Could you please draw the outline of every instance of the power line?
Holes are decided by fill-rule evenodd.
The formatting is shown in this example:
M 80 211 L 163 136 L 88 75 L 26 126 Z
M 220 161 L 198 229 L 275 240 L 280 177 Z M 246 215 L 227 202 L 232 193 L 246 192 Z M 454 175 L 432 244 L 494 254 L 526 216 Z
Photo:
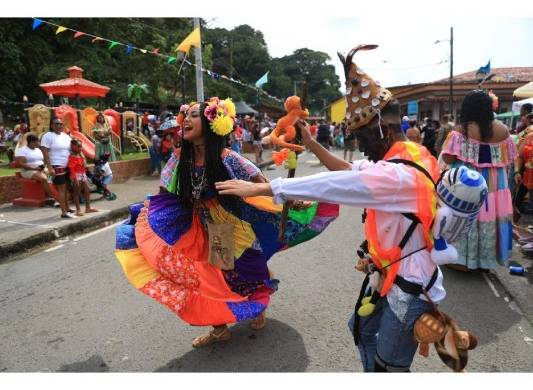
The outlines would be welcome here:
M 448 62 L 448 60 L 442 60 L 436 63 L 426 64 L 400 68 L 363 68 L 367 70 L 378 71 L 396 71 L 414 69 L 432 66 L 435 66 Z

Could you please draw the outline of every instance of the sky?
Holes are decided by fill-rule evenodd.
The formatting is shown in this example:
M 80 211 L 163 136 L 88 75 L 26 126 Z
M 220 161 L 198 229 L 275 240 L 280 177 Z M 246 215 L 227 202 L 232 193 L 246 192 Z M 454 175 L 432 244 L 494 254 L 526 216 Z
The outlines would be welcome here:
M 303 24 L 294 23 L 290 16 L 277 15 L 275 24 L 272 19 L 251 14 L 219 16 L 209 20 L 209 27 L 222 27 L 230 29 L 241 24 L 248 24 L 254 28 L 263 32 L 271 57 L 279 57 L 290 54 L 296 49 L 305 47 L 328 54 L 343 85 L 345 81 L 341 64 L 337 56 L 337 50 L 345 54 L 352 48 L 363 43 L 380 45 L 376 50 L 357 53 L 353 60 L 373 77 L 388 87 L 413 83 L 427 82 L 449 77 L 450 67 L 450 26 L 454 28 L 454 75 L 477 69 L 491 60 L 491 67 L 533 66 L 533 53 L 531 41 L 533 34 L 533 17 L 520 18 L 516 17 L 504 19 L 488 16 L 461 18 L 421 18 L 420 15 L 410 22 L 401 22 L 391 17 L 377 22 L 375 18 L 361 17 L 325 17 L 318 14 L 307 15 Z M 438 39 L 444 42 L 434 44 Z
M 450 67 L 450 26 L 454 28 L 454 75 L 478 69 L 490 60 L 493 67 L 533 66 L 533 8 L 530 0 L 509 0 L 503 3 L 484 0 L 271 0 L 267 2 L 260 0 L 203 0 L 199 3 L 167 0 L 129 0 L 126 8 L 121 1 L 91 0 L 91 7 L 69 0 L 55 0 L 51 2 L 36 0 L 26 0 L 22 2 L 6 2 L 3 6 L 4 16 L 72 17 L 200 17 L 207 21 L 209 27 L 222 27 L 230 29 L 241 24 L 247 24 L 263 33 L 271 56 L 278 57 L 290 54 L 300 47 L 328 53 L 341 82 L 341 92 L 345 82 L 342 67 L 336 53 L 340 51 L 345 54 L 361 43 L 380 45 L 376 50 L 357 53 L 353 60 L 374 78 L 389 87 L 411 83 L 429 82 L 449 77 Z M 438 39 L 444 42 L 434 44 Z

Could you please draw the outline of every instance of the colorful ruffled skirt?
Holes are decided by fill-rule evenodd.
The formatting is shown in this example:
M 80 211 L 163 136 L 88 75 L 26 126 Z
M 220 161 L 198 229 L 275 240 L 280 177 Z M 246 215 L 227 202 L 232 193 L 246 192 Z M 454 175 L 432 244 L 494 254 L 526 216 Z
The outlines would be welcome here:
M 280 242 L 278 238 L 282 206 L 273 204 L 270 197 L 246 198 L 238 217 L 228 211 L 214 198 L 202 202 L 202 212 L 189 210 L 182 207 L 177 196 L 171 193 L 163 193 L 151 197 L 145 202 L 130 206 L 131 215 L 128 221 L 117 228 L 115 253 L 128 281 L 136 288 L 173 311 L 183 320 L 192 325 L 222 325 L 255 318 L 267 308 L 271 295 L 276 291 L 278 280 L 272 278 L 267 265 L 268 261 L 275 253 L 311 239 L 321 233 L 338 215 L 338 206 L 325 203 L 314 203 L 306 209 L 290 210 L 284 237 Z M 209 251 L 208 238 L 205 222 L 206 217 L 212 223 L 231 223 L 233 227 L 234 253 L 235 265 L 233 270 L 227 271 L 218 268 L 208 262 Z

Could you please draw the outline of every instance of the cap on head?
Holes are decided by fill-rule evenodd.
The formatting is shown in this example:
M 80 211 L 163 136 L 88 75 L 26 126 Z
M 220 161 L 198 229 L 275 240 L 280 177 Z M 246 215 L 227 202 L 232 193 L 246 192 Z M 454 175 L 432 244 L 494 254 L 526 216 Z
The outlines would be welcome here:
M 366 125 L 385 107 L 392 98 L 391 92 L 381 86 L 379 82 L 374 79 L 355 64 L 352 60 L 353 56 L 357 51 L 364 50 L 372 50 L 378 47 L 378 45 L 365 45 L 358 45 L 350 51 L 345 59 L 341 52 L 338 55 L 344 67 L 346 82 L 346 97 L 347 101 L 346 122 L 349 130 L 354 130 Z

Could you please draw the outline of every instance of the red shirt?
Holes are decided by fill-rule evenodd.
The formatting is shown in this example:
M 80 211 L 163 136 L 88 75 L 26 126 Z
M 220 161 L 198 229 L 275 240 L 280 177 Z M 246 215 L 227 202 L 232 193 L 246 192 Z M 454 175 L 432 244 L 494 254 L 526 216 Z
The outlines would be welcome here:
M 162 151 L 162 153 L 165 154 L 169 151 L 172 146 L 172 141 L 165 139 L 162 142 L 162 147 L 161 145 Z
M 70 155 L 68 159 L 68 165 L 70 172 L 70 176 L 73 180 L 74 179 L 76 178 L 76 174 L 84 174 L 85 172 L 85 160 L 83 156 L 71 155 Z

